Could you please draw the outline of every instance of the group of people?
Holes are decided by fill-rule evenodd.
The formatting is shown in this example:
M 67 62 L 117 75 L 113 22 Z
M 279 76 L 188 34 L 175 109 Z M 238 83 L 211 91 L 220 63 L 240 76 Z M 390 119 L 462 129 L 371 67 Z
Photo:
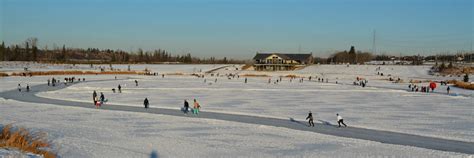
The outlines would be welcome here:
M 434 91 L 436 87 L 436 83 L 432 82 L 429 82 L 431 83 L 427 86 L 419 86 L 415 84 L 411 83 L 408 86 L 409 90 L 410 88 L 412 92 L 420 92 L 429 93 L 431 89 L 431 92 L 435 92 Z M 449 89 L 449 85 L 447 89 L 447 90 L 449 94 L 450 87 Z
M 22 91 L 22 87 L 21 84 L 18 84 L 17 88 L 20 93 Z M 30 87 L 28 83 L 26 86 L 26 92 L 29 92 L 30 91 Z
M 60 82 L 60 79 L 57 79 L 53 77 L 53 78 L 47 80 L 47 85 L 50 86 L 56 86 L 56 84 L 60 84 L 61 80 Z M 67 85 L 67 83 L 75 83 L 73 82 L 77 79 L 74 77 L 66 77 L 68 78 L 64 78 L 64 84 Z M 81 81 L 81 78 L 78 78 L 77 81 Z M 85 81 L 85 78 L 82 78 L 82 81 Z
M 123 92 L 122 91 L 122 88 L 120 84 L 117 86 L 117 88 L 119 93 Z M 115 93 L 116 91 L 116 89 L 114 88 L 112 88 L 112 92 Z M 138 83 L 135 84 L 138 86 Z
M 107 100 L 102 92 L 100 92 L 100 96 L 98 97 L 97 93 L 94 89 L 93 94 L 93 101 L 96 108 L 100 108 L 106 101 L 107 103 Z
M 307 115 L 306 120 L 308 120 L 309 127 L 314 127 L 315 124 L 314 123 L 313 119 L 314 119 L 311 111 L 309 111 L 308 116 Z M 337 119 L 338 127 L 341 127 L 341 124 L 345 126 L 343 127 L 347 127 L 347 126 L 344 122 L 343 117 L 338 114 L 336 114 Z
M 190 109 L 189 104 L 186 99 L 185 101 L 184 99 L 184 105 L 182 109 L 182 110 L 186 116 L 190 110 L 191 110 L 194 115 L 199 115 L 200 109 L 201 109 L 201 105 L 198 103 L 196 99 L 194 99 L 193 107 L 194 108 Z
M 353 85 L 364 87 L 366 87 L 366 85 L 368 82 L 368 80 L 361 78 L 357 76 L 356 79 L 357 80 L 353 82 Z
M 182 108 L 180 109 L 185 113 L 183 114 L 187 115 L 189 111 L 193 111 L 191 112 L 195 115 L 199 115 L 200 109 L 201 109 L 201 105 L 198 103 L 196 99 L 194 99 L 193 108 L 190 108 L 189 104 L 187 100 L 184 100 L 184 104 Z M 149 98 L 145 98 L 143 104 L 145 109 L 148 109 L 150 104 L 149 100 L 147 99 Z
M 324 82 L 325 80 L 324 78 L 318 78 L 318 82 Z M 326 83 L 328 83 L 329 79 L 327 78 L 326 78 Z

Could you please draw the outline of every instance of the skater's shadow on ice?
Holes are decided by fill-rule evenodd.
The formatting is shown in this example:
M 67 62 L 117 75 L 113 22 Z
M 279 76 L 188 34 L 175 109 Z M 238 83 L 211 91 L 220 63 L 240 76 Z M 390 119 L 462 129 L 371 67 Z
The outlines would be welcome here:
M 334 125 L 330 123 L 330 122 L 322 120 L 317 120 L 320 122 L 324 125 L 332 125 L 330 126 Z
M 297 123 L 301 125 L 305 125 L 306 127 L 306 124 L 301 122 L 301 121 L 296 120 L 293 118 L 289 118 L 291 122 Z
M 150 158 L 159 158 L 159 156 L 156 150 L 153 150 L 150 155 Z

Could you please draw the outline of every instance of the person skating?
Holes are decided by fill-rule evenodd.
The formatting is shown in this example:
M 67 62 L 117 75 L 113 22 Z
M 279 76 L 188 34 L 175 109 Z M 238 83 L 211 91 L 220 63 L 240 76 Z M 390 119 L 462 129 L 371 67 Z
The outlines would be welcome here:
M 429 85 L 429 87 L 431 90 L 431 92 L 434 92 L 434 90 L 437 86 L 435 82 L 431 82 Z M 429 92 L 429 89 L 428 90 Z
M 451 87 L 447 86 L 447 94 L 450 94 L 450 88 Z
M 136 86 L 138 86 L 138 82 L 139 81 L 135 80 Z
M 183 111 L 187 116 L 187 114 L 189 110 L 189 104 L 186 99 L 185 101 L 184 99 L 184 107 Z
M 50 79 L 47 80 L 47 85 L 50 86 Z
M 312 113 L 310 110 L 309 113 L 306 119 L 306 120 L 310 120 L 308 121 L 310 128 L 311 126 L 314 127 L 314 125 Z
M 199 115 L 200 104 L 195 100 L 197 99 L 194 99 L 194 101 L 193 114 L 198 115 Z
M 93 92 L 93 96 L 94 106 L 96 104 L 96 100 L 97 94 L 95 90 Z
M 245 83 L 247 83 L 247 78 L 245 78 Z
M 149 100 L 146 98 L 145 97 L 144 104 L 145 109 L 147 109 L 149 106 Z
M 119 83 L 118 88 L 119 93 L 123 92 L 121 90 L 121 85 Z
M 17 88 L 18 86 L 18 91 L 21 92 L 21 84 L 18 84 Z
M 27 92 L 31 91 L 30 90 L 29 84 L 27 84 L 26 89 Z
M 101 105 L 101 103 L 99 102 L 97 97 L 94 98 L 94 103 L 97 110 Z
M 346 128 L 347 126 L 343 121 L 342 115 L 341 117 L 339 114 L 336 114 L 337 118 L 337 121 L 339 126 L 337 127 L 341 127 L 341 124 L 343 124 Z
M 105 97 L 103 93 L 101 92 L 100 98 L 100 102 L 102 105 L 105 101 Z

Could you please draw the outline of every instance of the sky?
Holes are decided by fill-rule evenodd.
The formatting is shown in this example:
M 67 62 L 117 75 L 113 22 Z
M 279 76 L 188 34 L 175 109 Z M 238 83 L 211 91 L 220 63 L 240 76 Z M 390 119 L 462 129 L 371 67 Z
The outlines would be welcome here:
M 326 57 L 336 51 L 347 50 L 353 45 L 357 50 L 373 52 L 374 30 L 375 32 L 375 54 L 418 54 L 422 55 L 452 53 L 471 50 L 474 34 L 473 28 L 474 2 L 470 0 L 199 0 L 67 0 L 0 0 L 0 39 L 9 45 L 21 43 L 30 37 L 38 37 L 40 47 L 61 47 L 64 43 L 66 47 L 85 48 L 100 48 L 121 49 L 127 51 L 137 51 L 139 47 L 145 50 L 165 49 L 174 54 L 190 53 L 194 56 L 207 57 L 211 56 L 250 59 L 258 52 L 301 53 L 312 52 L 314 56 Z

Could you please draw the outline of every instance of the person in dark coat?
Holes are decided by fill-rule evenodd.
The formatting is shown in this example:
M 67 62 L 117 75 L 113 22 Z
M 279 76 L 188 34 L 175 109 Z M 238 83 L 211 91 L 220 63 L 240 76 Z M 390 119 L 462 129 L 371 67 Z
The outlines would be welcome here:
M 121 85 L 119 83 L 118 88 L 119 93 L 121 93 Z
M 447 94 L 451 93 L 450 92 L 450 87 L 448 85 L 447 90 Z
M 309 113 L 306 119 L 306 120 L 310 120 L 308 121 L 310 128 L 311 126 L 314 127 L 314 125 L 312 113 L 310 110 Z
M 189 104 L 186 99 L 185 101 L 184 99 L 184 107 L 183 111 L 186 115 L 188 113 L 189 109 Z
M 28 93 L 30 91 L 30 87 L 27 83 L 26 90 Z
M 147 109 L 149 106 L 149 100 L 146 98 L 145 97 L 144 103 L 144 107 Z
M 105 97 L 103 93 L 101 92 L 100 98 L 101 104 L 104 102 L 105 102 Z
M 139 81 L 135 80 L 136 86 L 138 86 L 138 82 Z
M 95 90 L 93 92 L 93 98 L 97 97 L 97 94 Z

